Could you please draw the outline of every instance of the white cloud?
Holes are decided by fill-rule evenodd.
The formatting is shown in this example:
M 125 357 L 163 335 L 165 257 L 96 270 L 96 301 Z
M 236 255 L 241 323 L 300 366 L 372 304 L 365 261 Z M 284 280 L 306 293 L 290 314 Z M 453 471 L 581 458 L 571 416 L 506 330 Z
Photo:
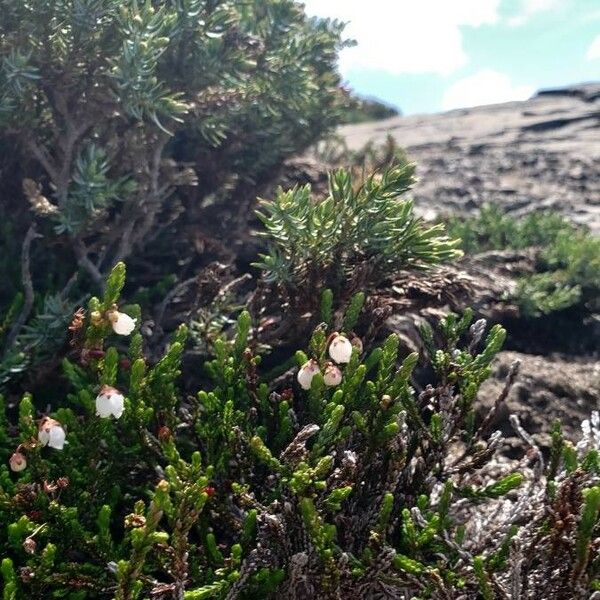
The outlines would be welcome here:
M 516 14 L 508 18 L 507 23 L 511 26 L 520 26 L 526 23 L 537 13 L 549 11 L 557 9 L 564 5 L 564 0 L 521 0 L 518 8 Z
M 448 75 L 468 63 L 468 57 L 463 49 L 461 27 L 466 26 L 476 27 L 497 22 L 499 18 L 498 10 L 501 0 L 309 0 L 303 0 L 308 14 L 336 18 L 347 23 L 346 36 L 357 41 L 359 46 L 344 50 L 340 59 L 340 67 L 343 74 L 354 68 L 385 71 L 396 75 L 406 73 L 432 73 Z
M 597 35 L 592 42 L 589 47 L 586 54 L 586 60 L 593 60 L 600 59 L 600 35 Z
M 524 100 L 532 96 L 535 90 L 534 86 L 522 85 L 513 85 L 510 79 L 507 75 L 491 69 L 484 69 L 457 81 L 446 89 L 442 101 L 442 109 L 448 110 L 465 107 L 499 103 L 517 100 Z

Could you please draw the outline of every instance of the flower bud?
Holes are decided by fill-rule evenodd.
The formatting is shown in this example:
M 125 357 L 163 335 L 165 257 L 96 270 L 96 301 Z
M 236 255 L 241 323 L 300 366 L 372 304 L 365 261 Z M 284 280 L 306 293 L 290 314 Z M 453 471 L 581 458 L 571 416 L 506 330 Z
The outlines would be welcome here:
M 336 333 L 333 337 L 329 346 L 329 354 L 332 359 L 339 364 L 348 363 L 351 358 L 353 347 L 350 341 L 344 336 Z
M 391 405 L 392 403 L 392 398 L 389 394 L 384 394 L 381 398 L 379 405 L 383 410 L 387 410 Z
M 98 326 L 102 323 L 102 315 L 99 311 L 95 310 L 90 313 L 90 320 L 93 325 Z
M 168 426 L 164 425 L 159 428 L 158 433 L 158 438 L 160 442 L 167 442 L 171 440 L 172 438 L 172 432 L 171 430 Z
M 35 571 L 29 567 L 22 567 L 19 572 L 19 575 L 21 579 L 24 583 L 28 583 L 34 579 L 35 577 Z
M 329 363 L 324 372 L 324 381 L 327 386 L 332 387 L 336 386 L 340 384 L 342 380 L 342 373 L 340 369 L 335 364 Z
M 204 486 L 203 492 L 207 494 L 208 497 L 212 497 L 215 495 L 216 491 L 214 487 L 210 486 L 206 486 L 205 488 Z
M 27 462 L 25 456 L 21 452 L 17 451 L 12 454 L 9 460 L 9 464 L 12 471 L 17 472 L 23 471 L 27 466 Z
M 125 528 L 137 528 L 144 527 L 146 523 L 146 519 L 143 515 L 135 514 L 137 513 L 132 513 L 125 516 Z
M 24 550 L 27 554 L 34 554 L 36 550 L 37 546 L 37 544 L 35 540 L 31 537 L 28 537 L 23 541 L 22 546 Z
M 297 376 L 297 380 L 300 385 L 303 389 L 308 390 L 311 388 L 312 381 L 315 375 L 320 372 L 319 364 L 313 359 L 309 359 L 300 369 Z

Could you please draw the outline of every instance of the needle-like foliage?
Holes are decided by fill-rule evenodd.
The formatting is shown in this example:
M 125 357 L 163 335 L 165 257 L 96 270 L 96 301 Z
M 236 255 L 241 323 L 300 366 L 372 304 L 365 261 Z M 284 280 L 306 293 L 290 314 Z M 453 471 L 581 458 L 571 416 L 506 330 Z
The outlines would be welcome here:
M 519 278 L 516 290 L 509 298 L 517 303 L 525 316 L 532 318 L 571 308 L 585 308 L 591 312 L 597 312 L 600 305 L 600 239 L 583 228 L 578 228 L 560 215 L 546 212 L 533 213 L 521 219 L 506 214 L 496 207 L 490 206 L 483 208 L 478 216 L 467 219 L 451 218 L 447 225 L 450 232 L 461 239 L 461 247 L 469 254 L 494 250 L 518 251 L 531 248 L 536 251 L 536 272 L 525 274 Z
M 182 253 L 195 254 L 196 236 L 218 236 L 202 211 L 206 204 L 232 240 L 246 229 L 258 187 L 273 179 L 286 157 L 303 150 L 336 125 L 346 101 L 335 66 L 343 28 L 341 23 L 307 17 L 301 4 L 288 0 L 123 0 L 22 0 L 0 0 L 0 235 L 2 239 L 0 309 L 5 315 L 16 297 L 26 298 L 0 351 L 0 361 L 10 365 L 18 334 L 34 314 L 44 321 L 56 314 L 45 306 L 53 297 L 55 307 L 100 291 L 107 274 L 115 263 L 153 248 L 162 260 L 137 263 L 142 281 L 149 270 L 155 283 L 180 275 Z
M 360 286 L 374 287 L 386 277 L 403 269 L 419 269 L 433 266 L 460 256 L 459 240 L 450 239 L 440 224 L 430 225 L 415 215 L 412 201 L 404 196 L 414 183 L 415 165 L 404 160 L 384 168 L 361 181 L 353 177 L 351 171 L 342 169 L 330 174 L 328 195 L 321 199 L 313 198 L 309 185 L 285 191 L 280 190 L 274 200 L 261 202 L 258 214 L 266 229 L 258 234 L 267 239 L 270 249 L 257 265 L 266 271 L 266 281 L 286 286 L 291 295 L 314 295 L 317 286 L 324 283 L 338 293 L 345 292 L 358 282 Z
M 181 398 L 177 385 L 186 330 L 181 327 L 160 360 L 151 365 L 144 357 L 142 338 L 134 327 L 125 345 L 114 320 L 125 279 L 125 266 L 119 263 L 108 279 L 103 297 L 90 299 L 86 312 L 79 311 L 71 325 L 74 353 L 63 365 L 63 386 L 43 399 L 52 412 L 45 416 L 26 393 L 15 408 L 0 402 L 0 550 L 5 600 L 65 597 L 81 599 L 338 598 L 499 598 L 587 598 L 598 585 L 600 566 L 597 557 L 600 504 L 600 420 L 597 414 L 583 424 L 583 438 L 576 449 L 555 426 L 549 465 L 516 420 L 513 426 L 529 448 L 516 463 L 497 457 L 503 436 L 490 430 L 493 414 L 478 423 L 475 411 L 477 394 L 506 335 L 502 327 L 472 321 L 472 313 L 446 316 L 435 330 L 423 328 L 424 355 L 402 354 L 397 336 L 390 336 L 377 348 L 354 348 L 336 367 L 332 362 L 331 340 L 347 334 L 345 328 L 331 336 L 326 322 L 315 330 L 305 349 L 295 353 L 299 368 L 311 363 L 314 374 L 308 391 L 295 384 L 297 368 L 275 379 L 264 378 L 253 338 L 256 333 L 249 312 L 241 312 L 231 338 L 219 338 L 206 368 L 211 384 L 194 397 Z M 105 393 L 120 394 L 124 410 L 109 418 L 98 413 L 98 397 Z M 49 419 L 67 435 L 64 446 L 46 445 L 39 434 Z M 343 326 L 353 328 L 364 297 L 349 304 Z M 332 366 L 340 370 L 341 380 L 329 385 L 325 375 Z M 422 365 L 432 378 L 429 385 L 415 385 Z M 132 318 L 140 317 L 136 307 L 121 307 Z M 321 304 L 327 317 L 330 297 Z

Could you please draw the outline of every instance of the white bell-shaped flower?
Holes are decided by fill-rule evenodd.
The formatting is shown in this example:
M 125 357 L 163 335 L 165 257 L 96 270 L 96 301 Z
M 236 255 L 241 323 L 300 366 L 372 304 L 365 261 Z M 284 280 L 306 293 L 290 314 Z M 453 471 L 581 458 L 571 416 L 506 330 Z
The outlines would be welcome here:
M 19 472 L 24 470 L 27 466 L 27 462 L 25 456 L 21 452 L 17 451 L 12 454 L 9 460 L 10 469 L 14 472 Z
M 44 446 L 48 445 L 50 447 L 60 450 L 64 447 L 66 435 L 64 430 L 59 422 L 49 417 L 47 417 L 41 422 L 38 433 L 38 439 Z
M 301 367 L 299 371 L 297 376 L 297 380 L 300 385 L 303 389 L 308 390 L 311 388 L 312 381 L 315 375 L 321 371 L 318 364 L 314 359 L 310 359 Z
M 122 414 L 124 410 L 124 396 L 115 388 L 111 386 L 105 385 L 100 389 L 100 391 L 96 398 L 96 415 L 105 418 L 112 416 L 118 419 Z
M 108 315 L 113 330 L 116 334 L 126 336 L 131 334 L 135 328 L 136 320 L 125 313 L 114 310 L 113 309 Z
M 342 380 L 342 373 L 340 369 L 335 364 L 329 363 L 325 369 L 323 379 L 324 377 L 324 382 L 327 386 L 332 387 L 336 386 L 340 384 Z
M 344 336 L 339 334 L 335 334 L 332 339 L 329 346 L 329 355 L 334 361 L 340 364 L 349 362 L 351 358 L 353 347 L 349 339 Z

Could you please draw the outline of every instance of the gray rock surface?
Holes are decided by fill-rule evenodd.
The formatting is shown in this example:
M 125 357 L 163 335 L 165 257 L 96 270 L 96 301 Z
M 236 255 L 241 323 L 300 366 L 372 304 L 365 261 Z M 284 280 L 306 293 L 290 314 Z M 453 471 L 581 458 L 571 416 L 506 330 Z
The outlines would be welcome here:
M 470 214 L 485 204 L 495 204 L 516 215 L 544 209 L 558 212 L 600 235 L 600 83 L 542 91 L 528 101 L 469 108 L 439 114 L 398 117 L 379 122 L 345 126 L 339 132 L 350 150 L 358 150 L 368 143 L 383 144 L 390 134 L 416 163 L 419 182 L 414 189 L 415 204 L 423 216 L 431 219 L 450 214 Z M 398 333 L 407 349 L 420 351 L 417 327 L 424 319 L 434 323 L 440 315 L 450 310 L 460 311 L 465 302 L 490 321 L 504 323 L 510 330 L 509 349 L 498 356 L 492 377 L 481 390 L 479 399 L 482 415 L 489 410 L 502 389 L 510 364 L 516 360 L 521 362 L 520 374 L 493 426 L 503 430 L 509 444 L 518 445 L 508 419 L 509 413 L 515 413 L 540 446 L 549 448 L 549 428 L 555 418 L 562 420 L 568 437 L 577 440 L 581 420 L 600 407 L 600 365 L 596 340 L 600 339 L 600 323 L 595 324 L 544 319 L 529 323 L 520 320 L 516 308 L 501 300 L 515 285 L 515 274 L 532 268 L 533 258 L 526 253 L 490 252 L 465 259 L 438 274 L 444 294 L 425 298 L 423 306 L 411 299 L 416 288 L 422 294 L 417 280 L 407 286 L 400 281 L 391 286 L 392 315 L 386 323 L 388 330 Z M 441 280 L 447 280 L 465 293 L 448 294 L 449 286 Z M 572 343 L 585 337 L 590 338 L 583 351 Z M 422 279 L 435 288 L 435 279 L 428 273 Z
M 556 419 L 560 421 L 568 438 L 575 440 L 580 436 L 580 423 L 600 406 L 600 364 L 580 359 L 557 356 L 542 357 L 515 352 L 506 351 L 499 354 L 493 366 L 494 370 L 493 377 L 484 383 L 480 392 L 480 414 L 485 415 L 492 407 L 495 399 L 501 392 L 510 367 L 517 360 L 520 364 L 520 372 L 504 403 L 496 415 L 493 426 L 501 430 L 508 439 L 516 437 L 508 419 L 509 414 L 516 414 L 524 428 L 532 435 L 537 444 L 543 448 L 551 447 L 549 428 Z
M 417 162 L 419 182 L 414 191 L 416 204 L 423 216 L 431 218 L 450 213 L 469 213 L 486 203 L 499 205 L 516 214 L 542 209 L 555 210 L 600 234 L 600 83 L 541 91 L 530 100 L 456 110 L 439 114 L 396 117 L 383 121 L 342 127 L 339 132 L 350 149 L 357 150 L 368 142 L 383 143 L 389 134 Z

